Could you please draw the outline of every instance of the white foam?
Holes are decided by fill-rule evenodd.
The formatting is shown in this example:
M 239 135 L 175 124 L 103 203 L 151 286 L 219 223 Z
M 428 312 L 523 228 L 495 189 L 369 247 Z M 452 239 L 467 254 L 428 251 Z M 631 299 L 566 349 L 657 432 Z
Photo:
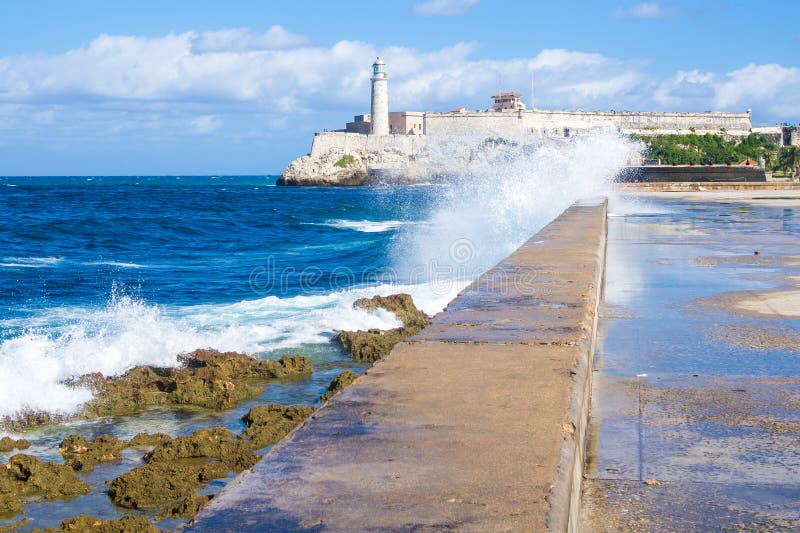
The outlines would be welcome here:
M 125 297 L 113 296 L 106 308 L 96 309 L 60 307 L 52 309 L 24 322 L 40 326 L 19 336 L 0 342 L 0 416 L 11 416 L 22 410 L 40 410 L 63 414 L 75 413 L 92 396 L 87 390 L 68 388 L 63 382 L 69 378 L 98 371 L 107 376 L 117 375 L 136 365 L 176 366 L 179 354 L 207 347 L 216 349 L 255 353 L 296 347 L 311 343 L 326 343 L 335 331 L 373 328 L 388 329 L 402 325 L 393 314 L 382 310 L 372 313 L 353 308 L 352 303 L 359 298 L 403 292 L 411 293 L 426 312 L 433 313 L 441 309 L 454 294 L 431 293 L 427 286 L 400 286 L 387 284 L 339 291 L 319 295 L 285 298 L 269 297 L 224 305 L 203 305 L 187 307 L 162 307 Z
M 108 266 L 120 268 L 137 269 L 141 269 L 148 268 L 147 266 L 142 264 L 125 262 L 107 261 L 98 261 L 94 262 L 86 262 L 82 264 L 89 266 Z
M 396 220 L 382 221 L 360 220 L 352 220 L 336 219 L 321 223 L 305 223 L 309 225 L 315 225 L 326 226 L 346 230 L 350 230 L 367 233 L 377 233 L 384 232 L 396 229 L 406 224 L 410 223 Z
M 55 266 L 65 259 L 61 257 L 4 257 L 0 263 L 0 267 L 11 268 L 43 268 Z

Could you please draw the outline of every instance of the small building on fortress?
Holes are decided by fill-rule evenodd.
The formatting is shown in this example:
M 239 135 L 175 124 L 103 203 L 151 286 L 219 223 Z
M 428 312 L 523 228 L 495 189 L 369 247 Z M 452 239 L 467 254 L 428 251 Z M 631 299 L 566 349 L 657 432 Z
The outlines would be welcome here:
M 723 134 L 730 137 L 745 137 L 754 131 L 767 135 L 780 145 L 800 143 L 800 138 L 795 131 L 781 126 L 754 128 L 751 123 L 751 111 L 736 113 L 710 111 L 702 112 L 662 112 L 555 110 L 527 109 L 522 100 L 522 94 L 517 92 L 502 92 L 493 96 L 493 105 L 485 110 L 468 110 L 460 108 L 450 112 L 388 111 L 388 77 L 385 64 L 379 57 L 373 66 L 372 89 L 373 114 L 358 115 L 339 132 L 366 134 L 453 136 L 458 135 L 483 135 L 487 137 L 568 137 L 600 130 L 615 129 L 624 133 L 643 135 L 704 133 Z M 375 131 L 374 124 L 378 124 L 382 132 Z M 388 124 L 388 131 L 383 132 L 383 124 Z M 379 120 L 374 120 L 377 112 Z

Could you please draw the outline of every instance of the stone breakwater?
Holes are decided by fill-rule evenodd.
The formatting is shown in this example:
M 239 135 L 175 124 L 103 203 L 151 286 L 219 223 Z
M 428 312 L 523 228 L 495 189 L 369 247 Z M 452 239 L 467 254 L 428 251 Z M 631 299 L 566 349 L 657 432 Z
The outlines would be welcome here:
M 476 280 L 415 336 L 399 344 L 362 377 L 331 400 L 226 489 L 197 516 L 192 531 L 246 531 L 323 529 L 327 531 L 383 530 L 559 531 L 574 528 L 580 491 L 597 312 L 605 258 L 606 202 L 600 200 L 574 205 L 505 260 Z

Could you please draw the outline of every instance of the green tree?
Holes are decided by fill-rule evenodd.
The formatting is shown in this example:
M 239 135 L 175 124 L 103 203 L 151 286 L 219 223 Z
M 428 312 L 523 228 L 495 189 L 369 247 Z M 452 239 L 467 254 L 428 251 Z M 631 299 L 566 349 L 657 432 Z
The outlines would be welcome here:
M 789 146 L 785 147 L 782 147 L 779 152 L 777 162 L 777 168 L 793 174 L 799 171 L 800 163 L 800 147 L 796 146 Z

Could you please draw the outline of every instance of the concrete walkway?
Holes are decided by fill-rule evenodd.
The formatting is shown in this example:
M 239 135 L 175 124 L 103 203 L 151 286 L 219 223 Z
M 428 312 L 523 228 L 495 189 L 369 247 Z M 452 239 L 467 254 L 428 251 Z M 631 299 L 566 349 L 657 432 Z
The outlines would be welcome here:
M 527 531 L 562 530 L 575 523 L 583 462 L 582 445 L 588 410 L 588 390 L 596 313 L 604 263 L 606 220 L 606 201 L 600 200 L 573 206 L 513 254 L 470 286 L 412 342 L 404 343 L 276 447 L 262 461 L 223 491 L 196 519 L 192 531 Z
M 631 205 L 631 199 L 611 207 L 605 293 L 599 328 L 587 470 L 584 490 L 582 530 L 596 532 L 641 531 L 800 531 L 800 308 L 796 294 L 800 294 L 800 192 L 771 195 L 724 192 L 673 200 L 674 196 L 649 197 L 643 205 Z

